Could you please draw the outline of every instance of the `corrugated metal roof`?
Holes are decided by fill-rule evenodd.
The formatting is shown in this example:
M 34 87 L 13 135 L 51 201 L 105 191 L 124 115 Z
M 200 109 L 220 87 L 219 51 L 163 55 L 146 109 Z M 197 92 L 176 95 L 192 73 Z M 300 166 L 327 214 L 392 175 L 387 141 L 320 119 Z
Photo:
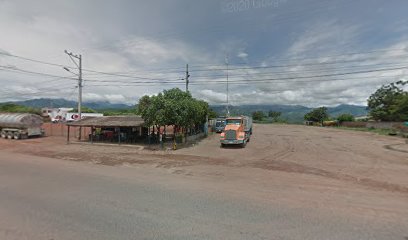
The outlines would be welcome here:
M 93 117 L 89 117 L 73 122 L 68 123 L 67 125 L 72 126 L 92 127 L 90 126 L 98 127 L 134 127 L 141 126 L 144 124 L 144 120 L 139 116 L 135 115 L 126 115 L 122 116 L 113 116 Z

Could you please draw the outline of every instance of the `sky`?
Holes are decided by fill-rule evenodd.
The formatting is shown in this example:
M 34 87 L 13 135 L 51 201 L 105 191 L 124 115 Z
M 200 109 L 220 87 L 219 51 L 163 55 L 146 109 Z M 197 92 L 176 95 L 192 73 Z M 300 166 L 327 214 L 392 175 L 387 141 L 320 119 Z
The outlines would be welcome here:
M 76 100 L 78 95 L 77 66 L 63 50 L 82 56 L 83 78 L 83 102 L 106 101 L 113 103 L 135 104 L 142 95 L 153 95 L 164 90 L 176 87 L 185 90 L 186 63 L 189 67 L 189 90 L 194 97 L 219 105 L 228 103 L 232 105 L 273 104 L 302 105 L 312 107 L 345 104 L 365 105 L 369 96 L 382 85 L 408 78 L 408 2 L 404 0 L 335 0 L 331 1 L 317 0 L 160 0 L 139 1 L 113 0 L 90 1 L 76 0 L 65 1 L 53 0 L 24 1 L 20 0 L 0 0 L 0 102 L 42 98 L 61 98 Z

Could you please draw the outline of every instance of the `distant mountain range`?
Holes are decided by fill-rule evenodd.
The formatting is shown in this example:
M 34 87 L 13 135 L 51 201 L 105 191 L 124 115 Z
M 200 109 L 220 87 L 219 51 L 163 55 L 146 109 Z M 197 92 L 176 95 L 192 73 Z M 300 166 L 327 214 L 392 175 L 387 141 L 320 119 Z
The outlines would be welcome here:
M 239 106 L 230 106 L 230 113 L 233 115 L 251 115 L 255 111 L 262 111 L 266 113 L 270 111 L 282 112 L 281 118 L 286 120 L 291 123 L 299 123 L 303 122 L 303 116 L 314 108 L 311 108 L 299 105 L 241 105 Z M 74 108 L 77 107 L 77 102 L 63 99 L 55 99 L 42 98 L 38 99 L 34 99 L 30 100 L 13 102 L 13 103 L 29 107 L 37 108 L 48 107 L 70 107 Z M 347 113 L 356 116 L 364 116 L 368 114 L 366 106 L 349 105 L 343 104 L 335 107 L 328 107 L 328 112 L 332 117 L 336 117 L 342 114 Z M 83 106 L 96 110 L 118 109 L 123 110 L 134 108 L 134 106 L 123 104 L 113 104 L 106 101 L 100 102 L 84 102 Z M 213 105 L 210 107 L 220 115 L 225 115 L 225 105 Z
M 21 101 L 11 102 L 13 103 L 29 107 L 38 108 L 49 107 L 58 108 L 62 107 L 75 108 L 77 107 L 77 103 L 78 102 L 64 99 L 59 99 L 39 98 L 41 99 L 36 99 Z M 135 106 L 129 106 L 131 105 L 121 104 L 113 104 L 109 102 L 105 101 L 101 101 L 99 102 L 85 102 L 84 101 L 83 106 L 96 110 L 109 109 L 129 109 Z
M 291 123 L 299 123 L 303 122 L 303 118 L 306 113 L 310 112 L 314 108 L 311 108 L 299 105 L 242 105 L 238 106 L 230 106 L 229 109 L 231 115 L 251 115 L 252 112 L 258 111 L 262 111 L 266 113 L 266 114 L 270 111 L 282 112 L 281 118 L 286 120 Z M 345 113 L 354 115 L 355 117 L 360 116 L 365 116 L 368 114 L 367 107 L 365 106 L 349 105 L 343 104 L 335 107 L 328 107 L 328 112 L 331 117 L 336 117 L 340 115 Z M 225 115 L 226 111 L 224 106 L 216 105 L 218 106 L 211 106 L 214 111 L 221 115 Z

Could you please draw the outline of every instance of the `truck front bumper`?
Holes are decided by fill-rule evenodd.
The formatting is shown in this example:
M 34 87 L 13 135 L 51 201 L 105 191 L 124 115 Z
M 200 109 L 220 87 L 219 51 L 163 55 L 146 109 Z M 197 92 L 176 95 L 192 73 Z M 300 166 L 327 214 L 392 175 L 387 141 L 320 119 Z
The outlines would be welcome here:
M 220 140 L 221 144 L 226 144 L 224 145 L 233 144 L 243 144 L 244 142 L 243 138 L 242 140 Z

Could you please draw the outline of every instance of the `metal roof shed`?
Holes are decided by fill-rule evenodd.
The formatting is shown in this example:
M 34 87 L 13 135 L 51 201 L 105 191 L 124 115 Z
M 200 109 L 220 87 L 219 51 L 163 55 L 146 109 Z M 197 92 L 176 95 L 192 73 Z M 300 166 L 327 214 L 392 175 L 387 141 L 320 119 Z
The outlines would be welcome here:
M 137 127 L 142 128 L 144 124 L 144 121 L 142 117 L 137 115 L 124 115 L 122 116 L 113 116 L 93 117 L 89 117 L 73 122 L 67 123 L 68 129 L 68 134 L 70 127 L 91 127 L 93 132 L 93 128 L 109 128 L 132 127 Z M 67 136 L 67 142 L 69 142 L 69 134 Z M 120 137 L 119 142 L 120 144 Z

